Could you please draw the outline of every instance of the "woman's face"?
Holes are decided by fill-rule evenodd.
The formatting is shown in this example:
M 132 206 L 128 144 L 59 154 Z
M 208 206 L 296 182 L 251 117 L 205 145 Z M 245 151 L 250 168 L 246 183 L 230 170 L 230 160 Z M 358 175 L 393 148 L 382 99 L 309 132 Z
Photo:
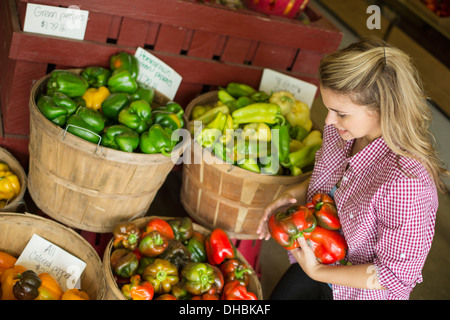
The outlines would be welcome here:
M 348 140 L 361 138 L 369 143 L 381 136 L 381 127 L 378 113 L 370 110 L 367 107 L 355 104 L 351 100 L 349 96 L 338 94 L 332 90 L 321 87 L 320 89 L 323 103 L 329 111 L 325 120 L 325 125 L 333 125 L 338 131 L 340 135 L 344 140 Z

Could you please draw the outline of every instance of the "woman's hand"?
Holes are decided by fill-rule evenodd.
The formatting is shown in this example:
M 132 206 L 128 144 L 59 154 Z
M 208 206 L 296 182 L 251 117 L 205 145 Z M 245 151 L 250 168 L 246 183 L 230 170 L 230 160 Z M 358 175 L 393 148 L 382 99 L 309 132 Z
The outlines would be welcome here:
M 267 240 L 270 238 L 270 234 L 267 228 L 267 222 L 269 218 L 278 208 L 296 203 L 298 200 L 289 193 L 284 193 L 276 199 L 266 206 L 263 212 L 263 215 L 260 221 L 259 225 L 257 229 L 257 233 L 259 234 L 259 239 L 263 239 Z
M 290 251 L 300 265 L 304 272 L 311 278 L 315 280 L 315 273 L 322 264 L 317 260 L 313 251 L 308 245 L 304 237 L 299 237 L 297 240 L 301 248 L 297 248 L 290 250 Z

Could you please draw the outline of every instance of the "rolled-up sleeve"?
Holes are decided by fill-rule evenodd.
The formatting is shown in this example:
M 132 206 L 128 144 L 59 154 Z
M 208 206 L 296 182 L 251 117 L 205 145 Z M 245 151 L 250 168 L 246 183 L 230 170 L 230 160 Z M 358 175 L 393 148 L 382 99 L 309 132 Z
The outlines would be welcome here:
M 422 281 L 421 273 L 427 256 L 431 248 L 432 239 L 434 235 L 435 215 L 437 209 L 431 201 L 432 193 L 431 188 L 418 179 L 405 178 L 390 183 L 384 190 L 384 194 L 377 203 L 376 208 L 378 221 L 377 228 L 377 240 L 375 248 L 376 255 L 374 262 L 380 284 L 389 290 L 389 299 L 406 299 L 416 284 Z

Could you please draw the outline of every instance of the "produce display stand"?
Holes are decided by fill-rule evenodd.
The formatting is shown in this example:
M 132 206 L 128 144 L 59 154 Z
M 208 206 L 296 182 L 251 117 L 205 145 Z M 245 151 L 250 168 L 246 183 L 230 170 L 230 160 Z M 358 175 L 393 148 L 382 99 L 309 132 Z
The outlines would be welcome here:
M 177 71 L 183 79 L 174 100 L 185 106 L 199 94 L 237 80 L 258 88 L 263 69 L 268 68 L 283 72 L 303 80 L 317 84 L 317 68 L 322 55 L 338 49 L 343 34 L 328 20 L 318 14 L 310 4 L 305 12 L 311 21 L 308 25 L 298 20 L 265 15 L 244 9 L 233 10 L 223 6 L 208 3 L 203 4 L 192 1 L 172 0 L 100 1 L 80 0 L 75 3 L 80 9 L 90 11 L 84 41 L 22 32 L 27 4 L 31 3 L 67 7 L 74 4 L 69 0 L 5 0 L 0 3 L 0 39 L 3 45 L 0 49 L 0 66 L 3 74 L 0 79 L 4 134 L 2 144 L 7 144 L 22 164 L 27 167 L 27 145 L 29 130 L 28 96 L 34 82 L 56 67 L 67 68 L 78 68 L 90 65 L 106 65 L 111 55 L 121 51 L 133 53 L 137 47 L 143 47 Z

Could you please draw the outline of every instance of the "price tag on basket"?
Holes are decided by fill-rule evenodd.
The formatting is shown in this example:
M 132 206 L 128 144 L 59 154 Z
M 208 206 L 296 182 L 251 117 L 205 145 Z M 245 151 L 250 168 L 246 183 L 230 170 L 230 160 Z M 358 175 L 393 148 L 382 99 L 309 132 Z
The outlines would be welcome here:
M 269 69 L 264 69 L 260 84 L 259 90 L 267 92 L 276 91 L 281 91 L 283 90 L 291 92 L 297 100 L 303 101 L 305 103 L 311 108 L 313 102 L 318 88 L 316 85 L 309 83 L 285 74 Z
M 176 71 L 159 59 L 144 49 L 139 47 L 138 47 L 135 53 L 135 56 L 139 62 L 139 72 L 137 80 L 140 82 L 152 87 L 165 95 L 170 99 L 173 100 L 175 96 L 182 79 L 182 78 Z
M 88 20 L 89 11 L 81 10 L 78 6 L 74 5 L 65 8 L 36 4 L 28 3 L 26 13 L 24 25 L 24 31 L 27 32 L 36 33 L 55 36 L 74 39 L 83 40 L 85 33 Z
M 36 234 L 34 234 L 22 252 L 16 263 L 17 265 L 21 265 L 36 272 L 37 274 L 44 273 L 49 273 L 61 286 L 64 291 L 75 287 L 80 289 L 79 283 L 79 279 L 86 266 L 86 263 L 59 247 Z

